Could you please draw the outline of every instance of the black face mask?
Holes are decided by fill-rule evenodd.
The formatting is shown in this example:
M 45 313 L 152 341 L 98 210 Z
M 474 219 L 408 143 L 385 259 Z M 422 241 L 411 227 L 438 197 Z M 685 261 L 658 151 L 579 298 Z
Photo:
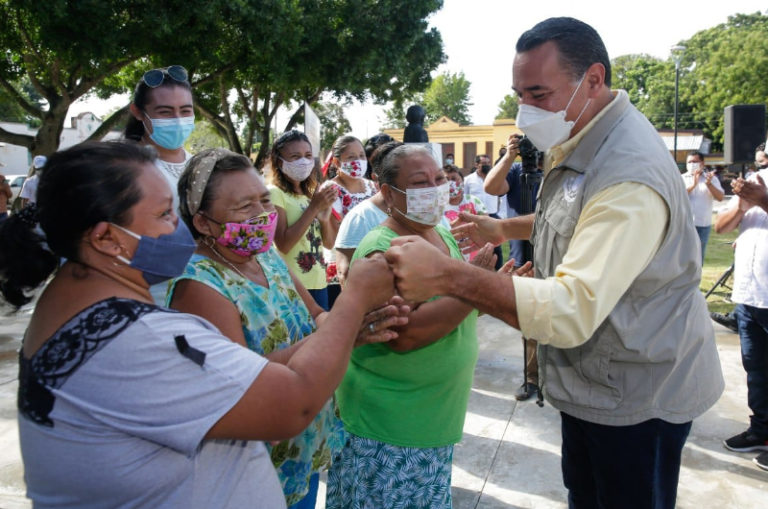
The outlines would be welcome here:
M 482 173 L 486 174 L 491 170 L 491 166 L 489 165 L 482 165 L 481 168 Z
M 768 169 L 768 164 L 763 164 L 765 165 L 756 165 L 757 170 L 761 170 Z

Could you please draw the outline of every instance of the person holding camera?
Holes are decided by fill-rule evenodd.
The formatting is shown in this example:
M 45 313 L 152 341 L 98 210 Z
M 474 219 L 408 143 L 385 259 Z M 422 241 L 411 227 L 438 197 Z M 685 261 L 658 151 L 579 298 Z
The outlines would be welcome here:
M 523 169 L 522 163 L 514 162 L 520 152 L 520 141 L 522 137 L 518 134 L 511 134 L 508 138 L 504 152 L 485 178 L 483 185 L 485 192 L 491 195 L 506 197 L 507 209 L 507 218 L 511 218 L 530 213 L 534 210 L 524 210 L 522 199 L 523 193 L 526 192 L 521 180 Z M 537 345 L 535 339 L 523 337 L 525 366 L 524 373 L 524 381 L 515 393 L 515 398 L 520 401 L 528 400 L 539 391 Z M 524 240 L 512 238 L 509 242 L 510 250 L 510 259 L 515 259 L 518 266 L 527 261 L 524 249 Z M 529 190 L 531 207 L 535 207 L 538 184 L 534 189 Z
M 543 178 L 535 214 L 502 220 L 462 213 L 467 224 L 454 227 L 454 234 L 464 248 L 534 235 L 534 279 L 487 272 L 449 258 L 427 243 L 413 236 L 396 238 L 385 255 L 395 274 L 399 294 L 409 301 L 423 301 L 435 295 L 453 296 L 520 329 L 524 336 L 539 340 L 540 379 L 547 401 L 561 412 L 562 470 L 570 507 L 674 508 L 682 453 L 693 420 L 713 405 L 723 392 L 724 383 L 712 325 L 699 285 L 701 273 L 697 240 L 686 193 L 675 164 L 653 126 L 631 103 L 625 90 L 611 90 L 611 63 L 601 38 L 592 27 L 574 18 L 548 18 L 524 33 L 517 42 L 513 66 L 513 87 L 521 102 L 516 124 L 539 150 L 544 151 Z
M 701 254 L 701 261 L 703 266 L 704 258 L 712 223 L 713 201 L 723 201 L 724 191 L 714 171 L 706 171 L 704 155 L 696 151 L 691 151 L 686 158 L 686 172 L 682 176 L 690 200 L 695 228 L 700 240 Z
M 489 194 L 484 189 L 484 181 L 491 168 L 491 160 L 489 156 L 485 154 L 480 154 L 475 157 L 475 170 L 464 178 L 464 192 L 482 200 L 489 215 L 494 218 L 506 217 L 506 207 L 502 210 L 502 201 L 500 197 Z M 495 246 L 494 253 L 496 256 L 496 271 L 500 268 L 504 262 L 500 246 Z

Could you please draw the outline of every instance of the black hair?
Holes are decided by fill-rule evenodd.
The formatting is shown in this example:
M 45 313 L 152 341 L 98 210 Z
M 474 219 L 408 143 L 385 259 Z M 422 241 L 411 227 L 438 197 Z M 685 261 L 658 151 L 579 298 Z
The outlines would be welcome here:
M 451 173 L 455 173 L 459 175 L 462 181 L 464 181 L 464 177 L 459 168 L 456 166 L 452 164 L 447 164 L 443 166 L 443 171 L 447 174 Z
M 284 191 L 295 195 L 294 187 L 283 172 L 278 160 L 281 156 L 280 151 L 289 143 L 297 141 L 303 141 L 311 145 L 309 138 L 303 132 L 296 130 L 283 132 L 274 142 L 270 150 L 270 161 L 272 173 L 272 184 Z M 300 188 L 303 195 L 311 198 L 317 186 L 317 181 L 314 170 L 308 178 L 300 183 Z
M 247 156 L 228 151 L 224 151 L 228 153 L 217 160 L 207 181 L 198 210 L 206 213 L 209 209 L 211 204 L 216 197 L 216 190 L 221 179 L 226 174 L 238 171 L 244 171 L 253 168 L 253 163 Z M 225 149 L 207 149 L 197 154 L 190 159 L 178 182 L 179 212 L 180 217 L 185 223 L 195 239 L 203 236 L 195 227 L 193 223 L 193 216 L 188 207 L 187 198 L 192 184 L 194 171 L 203 159 L 216 150 L 222 151 Z
M 342 153 L 352 144 L 356 142 L 363 146 L 362 142 L 357 138 L 351 135 L 342 135 L 335 140 L 331 149 L 331 154 L 338 159 L 340 159 Z M 335 177 L 340 169 L 331 161 L 328 167 L 327 178 L 330 179 Z
M 380 181 L 381 177 L 381 172 L 380 174 L 382 160 L 394 149 L 405 144 L 394 140 L 393 141 L 385 143 L 377 147 L 371 154 L 370 161 L 372 170 Z
M 488 158 L 490 162 L 490 157 L 486 154 L 479 154 L 475 156 L 475 164 L 480 163 L 482 158 Z
M 391 136 L 385 133 L 379 133 L 366 140 L 364 147 L 365 153 L 368 160 L 368 167 L 366 171 L 365 178 L 370 179 L 373 173 L 374 173 L 372 156 L 375 150 L 379 147 L 394 140 Z
M 132 220 L 129 210 L 143 198 L 137 180 L 144 164 L 153 164 L 156 156 L 154 149 L 130 142 L 85 142 L 50 156 L 39 181 L 36 203 L 5 220 L 0 226 L 0 291 L 7 302 L 18 307 L 31 300 L 25 293 L 38 287 L 57 268 L 60 257 L 79 262 L 83 234 L 102 220 L 125 226 Z M 44 236 L 35 228 L 38 221 Z
M 687 157 L 695 156 L 699 158 L 699 160 L 703 163 L 705 163 L 705 158 L 704 154 L 698 151 L 692 150 L 687 153 L 686 156 Z
M 599 63 L 605 67 L 605 83 L 609 88 L 611 84 L 611 66 L 607 51 L 599 34 L 589 25 L 579 20 L 568 17 L 553 17 L 539 23 L 522 34 L 518 40 L 516 46 L 517 53 L 529 51 L 551 40 L 557 47 L 561 62 L 569 71 L 574 80 L 581 78 L 592 64 Z
M 381 147 L 382 152 L 378 168 L 376 170 L 380 185 L 386 184 L 393 186 L 399 174 L 400 166 L 399 167 L 400 160 L 417 153 L 426 155 L 432 157 L 430 152 L 422 146 L 417 144 L 408 144 L 396 142 L 392 142 Z
M 756 147 L 755 152 L 765 152 L 766 147 L 766 143 L 764 142 L 762 143 L 761 143 Z
M 152 90 L 165 87 L 179 87 L 192 91 L 189 81 L 177 81 L 169 75 L 165 73 L 162 83 L 156 87 L 149 87 L 144 81 L 143 76 L 137 83 L 133 96 L 132 103 L 140 110 L 144 113 L 146 105 L 149 101 Z M 129 113 L 129 117 L 125 127 L 124 134 L 124 139 L 141 142 L 145 133 L 145 128 L 143 122 L 137 119 Z

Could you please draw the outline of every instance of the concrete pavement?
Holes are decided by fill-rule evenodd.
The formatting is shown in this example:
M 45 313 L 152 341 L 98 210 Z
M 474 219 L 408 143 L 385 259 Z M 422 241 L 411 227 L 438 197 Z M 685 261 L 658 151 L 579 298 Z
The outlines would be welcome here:
M 514 508 L 559 509 L 567 507 L 560 469 L 560 438 L 559 415 L 549 404 L 540 409 L 533 400 L 518 403 L 513 396 L 522 379 L 522 347 L 520 334 L 492 317 L 482 316 L 478 322 L 480 353 L 462 442 L 455 449 L 453 475 L 454 509 L 507 509 Z M 716 405 L 695 422 L 684 451 L 677 507 L 683 509 L 720 508 L 768 508 L 768 474 L 751 463 L 755 453 L 733 454 L 722 447 L 722 439 L 743 431 L 748 423 L 745 377 L 740 358 L 738 336 L 715 323 L 718 347 L 726 379 L 726 391 Z M 20 458 L 16 421 L 17 354 L 31 309 L 25 309 L 16 315 L 4 315 L 0 309 L 0 509 L 17 509 L 32 507 L 24 495 L 23 468 Z M 321 486 L 320 500 L 324 500 L 324 486 Z

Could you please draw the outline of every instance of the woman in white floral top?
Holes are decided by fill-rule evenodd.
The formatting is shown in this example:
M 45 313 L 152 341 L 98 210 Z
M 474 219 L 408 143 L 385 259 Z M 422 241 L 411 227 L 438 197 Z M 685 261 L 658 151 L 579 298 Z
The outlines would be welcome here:
M 332 207 L 332 212 L 335 218 L 340 222 L 354 206 L 376 194 L 378 190 L 376 184 L 371 180 L 364 178 L 367 172 L 368 163 L 362 142 L 356 137 L 349 135 L 345 135 L 336 139 L 331 150 L 331 157 L 325 169 L 330 185 L 336 189 L 338 196 Z M 338 276 L 334 249 L 328 249 L 325 253 L 329 300 L 331 306 L 339 293 L 341 288 Z

